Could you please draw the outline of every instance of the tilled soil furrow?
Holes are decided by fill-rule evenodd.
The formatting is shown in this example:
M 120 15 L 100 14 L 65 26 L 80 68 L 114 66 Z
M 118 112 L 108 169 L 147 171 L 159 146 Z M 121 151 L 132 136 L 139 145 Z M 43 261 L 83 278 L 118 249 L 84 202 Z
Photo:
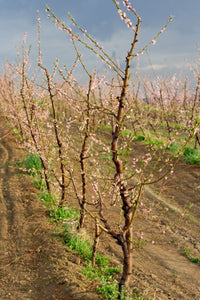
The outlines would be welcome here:
M 0 256 L 0 285 L 3 281 L 7 286 L 7 292 L 3 293 L 0 299 L 28 299 L 20 290 L 24 287 L 19 283 L 23 281 L 25 273 L 21 264 L 26 254 L 28 241 L 24 239 L 23 234 L 24 212 L 24 208 L 19 194 L 20 186 L 19 178 L 14 173 L 14 169 L 12 165 L 14 157 L 12 150 L 6 142 L 2 138 L 0 141 L 1 154 L 0 161 L 0 239 L 1 243 Z M 8 292 L 13 289 L 17 289 L 18 291 L 14 293 Z
M 22 233 L 23 215 L 23 205 L 21 205 L 21 200 L 18 196 L 16 190 L 19 185 L 18 178 L 14 174 L 13 167 L 9 166 L 9 163 L 12 162 L 12 151 L 5 141 L 1 140 L 1 144 L 0 145 L 4 151 L 3 152 L 3 157 L 1 163 L 3 162 L 3 165 L 1 165 L 1 170 L 3 170 L 1 177 L 1 191 L 0 193 L 2 210 L 1 214 L 2 216 L 1 220 L 2 224 L 2 233 L 5 239 L 7 233 L 7 240 L 11 236 L 10 240 L 15 243 L 13 250 L 17 251 L 20 247 L 19 245 L 22 239 L 21 237 Z
M 0 240 L 3 244 L 5 240 L 6 240 L 8 231 L 7 216 L 7 207 L 5 202 L 5 198 L 4 197 L 1 188 L 2 184 L 2 180 L 0 177 Z
M 5 199 L 2 191 L 3 189 L 4 180 L 5 172 L 5 167 L 6 163 L 8 160 L 8 152 L 6 148 L 4 146 L 1 141 L 2 138 L 0 138 L 0 242 L 3 243 L 3 242 L 7 237 L 7 208 Z
M 5 241 L 7 237 L 8 230 L 7 217 L 7 207 L 6 203 L 5 198 L 2 191 L 3 191 L 4 182 L 5 172 L 5 167 L 6 163 L 8 160 L 8 152 L 1 142 L 1 138 L 0 141 L 0 237 L 1 247 L 5 246 Z

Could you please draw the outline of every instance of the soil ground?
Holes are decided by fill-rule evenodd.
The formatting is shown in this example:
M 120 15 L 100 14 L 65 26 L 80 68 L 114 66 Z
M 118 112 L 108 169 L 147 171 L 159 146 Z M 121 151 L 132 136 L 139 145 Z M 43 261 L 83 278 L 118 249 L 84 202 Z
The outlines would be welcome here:
M 52 235 L 53 225 L 49 223 L 45 210 L 36 198 L 37 192 L 30 182 L 30 178 L 24 174 L 20 176 L 14 165 L 24 154 L 5 125 L 4 119 L 0 119 L 0 300 L 25 300 L 30 299 L 34 300 L 73 299 L 102 299 L 95 291 L 97 282 L 87 281 L 81 273 L 81 263 L 76 254 L 63 245 L 58 237 Z M 192 166 L 180 163 L 176 167 L 175 174 L 163 183 L 160 183 L 152 189 L 145 187 L 142 200 L 144 207 L 152 211 L 148 213 L 141 205 L 134 223 L 134 235 L 139 231 L 144 233 L 143 242 L 138 240 L 133 253 L 134 261 L 133 275 L 131 285 L 138 288 L 144 300 L 149 298 L 159 300 L 171 299 L 200 300 L 200 264 L 192 263 L 185 255 L 184 248 L 188 248 L 192 252 L 194 257 L 200 257 L 200 166 Z M 120 247 L 103 233 L 100 242 L 99 251 L 111 257 L 114 264 L 122 265 L 122 255 Z M 141 151 L 141 144 L 138 144 L 138 151 Z

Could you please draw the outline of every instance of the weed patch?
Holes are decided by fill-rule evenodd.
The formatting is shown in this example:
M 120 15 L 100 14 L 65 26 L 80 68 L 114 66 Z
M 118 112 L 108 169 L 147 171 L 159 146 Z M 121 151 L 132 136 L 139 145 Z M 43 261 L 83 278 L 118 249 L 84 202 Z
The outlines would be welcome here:
M 191 262 L 196 263 L 200 263 L 200 257 L 194 257 L 192 252 L 187 248 L 184 248 L 184 252 L 186 256 Z
M 199 149 L 195 149 L 192 147 L 189 147 L 185 148 L 185 149 L 183 153 L 183 158 L 186 163 L 194 165 L 192 164 L 195 164 L 200 165 L 200 153 Z
M 42 169 L 42 166 L 40 158 L 37 154 L 33 154 L 31 153 L 27 155 L 21 165 L 25 167 L 24 171 L 30 175 L 34 176 L 33 177 L 37 175 L 35 174 L 40 174 Z

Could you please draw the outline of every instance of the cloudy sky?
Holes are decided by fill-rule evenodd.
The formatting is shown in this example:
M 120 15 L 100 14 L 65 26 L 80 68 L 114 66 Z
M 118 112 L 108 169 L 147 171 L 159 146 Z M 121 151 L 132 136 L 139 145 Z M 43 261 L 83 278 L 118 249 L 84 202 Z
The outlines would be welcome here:
M 27 45 L 32 43 L 32 52 L 33 60 L 37 61 L 37 23 L 36 10 L 39 10 L 39 14 L 41 19 L 41 48 L 43 55 L 43 62 L 48 68 L 52 67 L 56 57 L 59 57 L 61 65 L 63 62 L 70 68 L 74 60 L 74 52 L 69 37 L 63 32 L 56 28 L 54 24 L 48 19 L 45 10 L 46 3 L 51 8 L 58 18 L 68 26 L 73 27 L 70 22 L 67 12 L 69 11 L 80 25 L 97 40 L 111 56 L 117 58 L 122 65 L 133 38 L 133 34 L 120 19 L 114 4 L 111 0 L 0 0 L 1 9 L 0 14 L 0 65 L 4 65 L 6 57 L 11 62 L 16 58 L 16 47 L 21 47 L 24 33 L 27 32 Z M 174 20 L 169 25 L 165 32 L 160 36 L 155 45 L 149 47 L 148 52 L 149 56 L 145 53 L 139 57 L 137 64 L 140 68 L 140 71 L 148 74 L 152 72 L 152 67 L 157 74 L 167 74 L 177 72 L 188 72 L 186 61 L 192 64 L 197 60 L 200 43 L 200 0 L 130 0 L 133 6 L 142 19 L 141 29 L 137 46 L 137 51 L 151 40 L 167 21 L 171 15 L 174 15 Z M 101 63 L 96 56 L 88 55 L 85 49 L 81 48 L 84 60 L 89 68 L 102 68 Z M 136 24 L 136 20 L 134 16 L 129 15 L 134 25 Z M 122 8 L 123 8 L 122 1 L 118 0 Z M 150 58 L 152 66 L 148 63 Z

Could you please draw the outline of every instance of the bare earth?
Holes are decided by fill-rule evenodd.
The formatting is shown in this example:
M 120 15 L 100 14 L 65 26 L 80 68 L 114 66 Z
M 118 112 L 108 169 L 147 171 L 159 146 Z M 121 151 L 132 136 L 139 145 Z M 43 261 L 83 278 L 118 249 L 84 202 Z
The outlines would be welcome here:
M 58 237 L 52 235 L 53 225 L 49 224 L 45 211 L 41 204 L 36 199 L 37 192 L 31 184 L 29 177 L 17 173 L 14 162 L 20 159 L 24 154 L 5 127 L 5 122 L 1 118 L 0 123 L 0 300 L 25 300 L 30 299 L 34 300 L 73 299 L 102 299 L 95 292 L 96 282 L 91 282 L 85 279 L 81 273 L 82 263 L 72 251 L 68 249 L 60 242 Z M 138 250 L 137 243 L 133 253 L 134 263 L 132 286 L 138 288 L 144 299 L 152 298 L 157 300 L 172 299 L 177 300 L 181 299 L 200 300 L 200 264 L 191 263 L 184 253 L 184 248 L 190 249 L 194 257 L 200 257 L 200 166 L 191 166 L 181 163 L 176 168 L 175 175 L 153 189 L 145 188 L 143 195 L 143 204 L 147 208 L 152 210 L 149 214 L 141 206 L 134 224 L 134 232 L 136 237 L 139 230 L 144 233 L 145 244 Z M 113 264 L 122 264 L 122 256 L 120 248 L 114 241 L 109 240 L 105 233 L 101 240 L 99 251 L 112 257 Z

